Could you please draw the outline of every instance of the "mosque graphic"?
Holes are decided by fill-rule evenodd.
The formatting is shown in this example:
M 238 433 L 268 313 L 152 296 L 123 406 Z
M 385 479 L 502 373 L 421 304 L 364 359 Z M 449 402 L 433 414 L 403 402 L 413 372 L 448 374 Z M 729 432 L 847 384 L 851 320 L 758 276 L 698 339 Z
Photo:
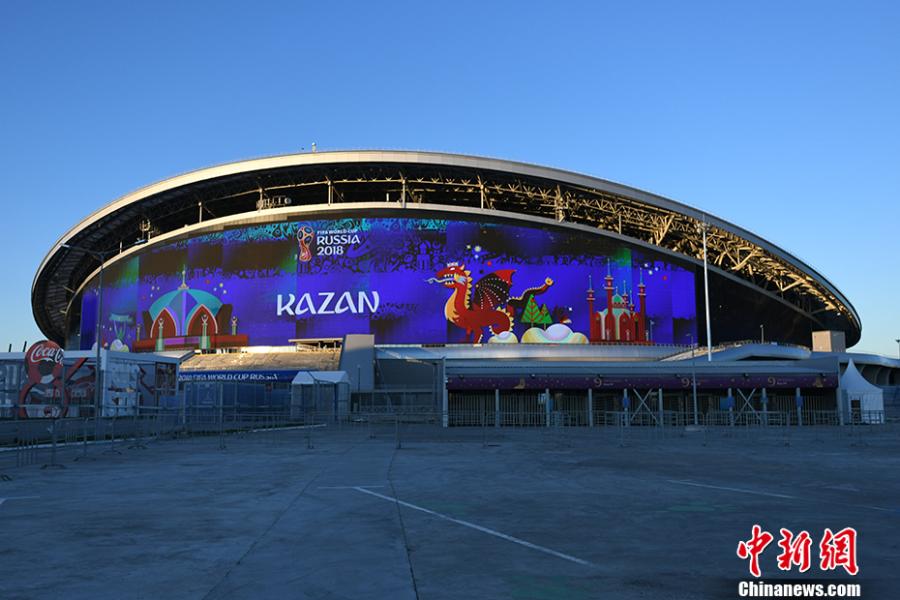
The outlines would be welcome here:
M 652 343 L 648 335 L 646 307 L 646 287 L 643 281 L 643 272 L 640 273 L 640 282 L 638 286 L 638 306 L 636 311 L 633 299 L 624 287 L 621 296 L 613 284 L 613 278 L 608 266 L 603 288 L 606 294 L 606 308 L 601 311 L 595 311 L 594 304 L 595 300 L 593 287 L 589 278 L 587 294 L 588 311 L 590 316 L 589 339 L 591 343 L 607 342 L 643 344 Z
M 142 312 L 142 321 L 137 328 L 137 339 L 134 344 L 134 351 L 160 351 L 178 349 L 208 349 L 245 346 L 249 344 L 247 334 L 237 334 L 237 317 L 233 315 L 233 305 L 223 302 L 210 292 L 190 288 L 186 282 L 186 268 L 182 268 L 182 284 L 177 289 L 167 292 L 153 302 L 149 309 Z M 141 339 L 141 329 L 147 333 L 147 338 Z

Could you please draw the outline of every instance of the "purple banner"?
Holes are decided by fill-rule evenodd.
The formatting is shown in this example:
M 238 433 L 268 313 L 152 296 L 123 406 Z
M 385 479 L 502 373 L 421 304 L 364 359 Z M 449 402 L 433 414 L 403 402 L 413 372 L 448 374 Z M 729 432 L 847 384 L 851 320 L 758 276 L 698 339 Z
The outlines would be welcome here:
M 561 228 L 542 228 L 485 221 L 408 218 L 349 218 L 272 224 L 237 228 L 144 249 L 135 257 L 108 268 L 104 278 L 102 329 L 104 346 L 119 350 L 153 350 L 290 344 L 290 340 L 340 338 L 349 333 L 372 333 L 378 344 L 514 343 L 687 343 L 696 333 L 695 270 L 658 253 L 594 234 Z M 96 287 L 89 287 L 82 300 L 81 349 L 93 345 L 97 302 Z

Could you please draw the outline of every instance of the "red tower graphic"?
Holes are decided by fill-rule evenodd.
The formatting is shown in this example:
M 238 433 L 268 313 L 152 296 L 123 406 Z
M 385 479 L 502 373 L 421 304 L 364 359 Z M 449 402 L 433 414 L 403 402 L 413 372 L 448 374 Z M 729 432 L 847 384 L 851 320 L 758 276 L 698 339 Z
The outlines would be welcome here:
M 637 343 L 642 344 L 650 343 L 647 335 L 646 298 L 646 287 L 643 281 L 643 274 L 641 269 L 638 290 L 638 310 L 635 312 L 635 305 L 627 289 L 627 285 L 624 281 L 621 296 L 614 285 L 609 261 L 603 288 L 606 293 L 606 308 L 601 311 L 595 311 L 594 302 L 594 293 L 590 276 L 587 294 L 587 299 L 590 318 L 589 337 L 591 342 Z
M 592 278 L 589 274 L 589 284 L 587 292 L 587 298 L 589 313 L 589 340 L 593 341 L 601 339 L 600 326 L 599 321 L 595 318 L 594 303 L 594 291 L 592 285 Z

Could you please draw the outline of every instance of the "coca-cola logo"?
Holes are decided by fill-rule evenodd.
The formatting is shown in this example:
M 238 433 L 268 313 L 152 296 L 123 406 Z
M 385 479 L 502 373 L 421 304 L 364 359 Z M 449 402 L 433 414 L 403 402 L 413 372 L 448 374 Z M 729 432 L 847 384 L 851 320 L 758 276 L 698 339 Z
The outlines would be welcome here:
M 62 375 L 64 353 L 63 349 L 57 344 L 51 341 L 44 340 L 36 343 L 30 347 L 26 353 L 25 360 L 29 381 L 33 383 L 49 384 Z

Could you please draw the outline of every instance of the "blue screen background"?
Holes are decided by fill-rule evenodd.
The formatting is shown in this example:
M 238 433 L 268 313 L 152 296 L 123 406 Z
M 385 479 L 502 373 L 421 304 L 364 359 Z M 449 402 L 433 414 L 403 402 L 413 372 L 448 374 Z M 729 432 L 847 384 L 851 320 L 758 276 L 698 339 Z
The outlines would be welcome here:
M 551 279 L 553 285 L 533 299 L 549 313 L 553 323 L 565 324 L 572 332 L 589 336 L 589 314 L 585 291 L 593 284 L 595 312 L 606 308 L 605 277 L 610 273 L 617 294 L 629 293 L 636 306 L 639 282 L 646 284 L 647 321 L 652 320 L 652 343 L 687 343 L 692 334 L 696 340 L 697 310 L 694 268 L 658 253 L 606 237 L 572 230 L 460 219 L 388 218 L 350 218 L 289 222 L 231 229 L 149 248 L 105 270 L 102 327 L 104 346 L 132 350 L 139 334 L 145 340 L 152 323 L 149 314 L 155 303 L 168 293 L 187 288 L 213 296 L 237 320 L 234 329 L 251 345 L 288 345 L 291 339 L 340 338 L 347 333 L 373 333 L 378 344 L 471 343 L 466 330 L 446 317 L 444 307 L 453 291 L 437 281 L 437 273 L 453 262 L 469 271 L 472 286 L 496 271 L 513 270 L 509 294 L 514 297 Z M 79 346 L 85 350 L 93 345 L 97 302 L 96 280 L 83 293 Z M 512 333 L 519 339 L 531 325 L 522 321 L 522 309 L 513 313 Z M 305 241 L 310 260 L 304 261 L 298 233 L 303 226 L 313 234 Z M 333 311 L 343 295 L 343 313 Z M 490 341 L 491 331 L 483 329 L 484 342 Z M 330 303 L 319 310 L 330 293 Z

